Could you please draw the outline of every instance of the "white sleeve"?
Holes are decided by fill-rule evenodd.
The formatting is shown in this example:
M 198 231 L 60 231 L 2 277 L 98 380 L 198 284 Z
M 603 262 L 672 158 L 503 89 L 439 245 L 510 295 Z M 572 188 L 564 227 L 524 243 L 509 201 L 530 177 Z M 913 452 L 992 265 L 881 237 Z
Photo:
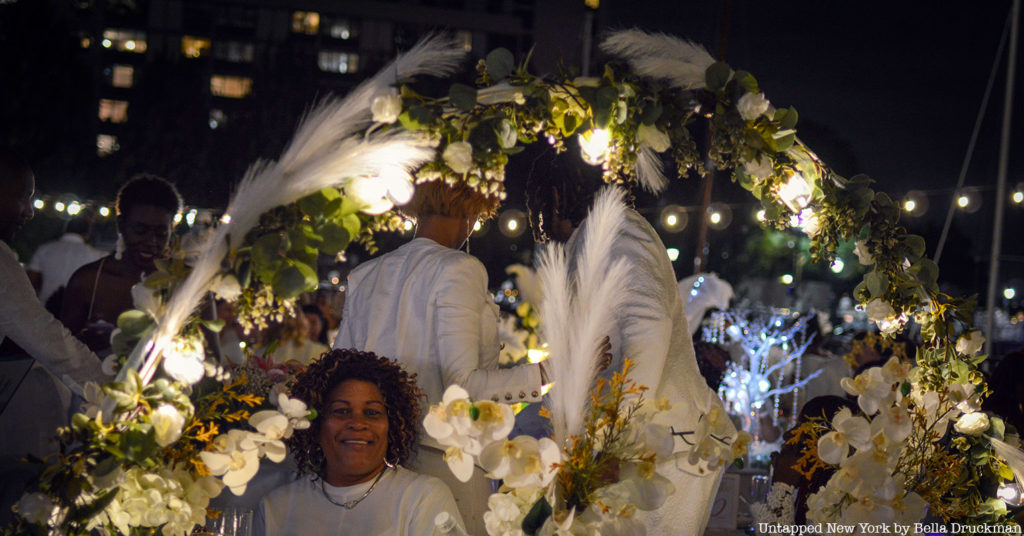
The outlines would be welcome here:
M 83 384 L 88 381 L 103 383 L 111 379 L 103 374 L 101 360 L 69 332 L 61 322 L 45 309 L 38 299 L 24 271 L 12 257 L 0 250 L 0 277 L 4 283 L 0 285 L 0 334 L 9 337 L 52 374 L 74 389 L 74 383 Z
M 538 365 L 523 365 L 510 368 L 489 370 L 480 368 L 481 318 L 487 305 L 486 273 L 482 265 L 474 259 L 464 258 L 447 267 L 436 287 L 434 302 L 437 356 L 444 388 L 456 383 L 466 389 L 475 400 L 488 399 L 504 402 L 535 402 L 541 400 L 541 379 Z

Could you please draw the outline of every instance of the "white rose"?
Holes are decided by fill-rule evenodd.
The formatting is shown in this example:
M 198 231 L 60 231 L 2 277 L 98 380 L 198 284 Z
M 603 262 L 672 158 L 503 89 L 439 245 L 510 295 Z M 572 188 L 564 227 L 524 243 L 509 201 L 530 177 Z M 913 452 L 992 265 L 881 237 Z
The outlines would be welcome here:
M 509 120 L 505 119 L 500 122 L 497 134 L 498 136 L 499 146 L 504 149 L 509 149 L 515 146 L 518 138 L 518 132 L 514 125 Z
M 896 313 L 892 306 L 887 302 L 876 298 L 869 302 L 866 307 L 866 312 L 870 322 L 878 322 L 896 316 Z
M 402 99 L 398 92 L 393 89 L 380 93 L 373 98 L 371 106 L 371 110 L 374 122 L 383 123 L 394 123 L 397 119 L 402 109 Z
M 968 356 L 972 356 L 978 353 L 982 349 L 985 342 L 985 338 L 979 330 L 972 330 L 960 336 L 956 344 L 956 351 L 961 354 Z
M 774 172 L 772 162 L 769 158 L 762 156 L 758 156 L 757 160 L 752 160 L 744 162 L 744 168 L 747 174 L 759 179 L 764 179 L 771 176 Z
M 442 156 L 446 164 L 455 172 L 461 174 L 468 172 L 472 166 L 472 145 L 468 142 L 461 141 L 449 144 L 444 151 Z
M 165 447 L 177 441 L 181 435 L 183 426 L 185 422 L 185 418 L 176 407 L 170 404 L 162 404 L 150 414 L 150 423 L 154 429 L 156 441 L 158 445 Z
M 640 143 L 649 147 L 656 152 L 663 152 L 668 149 L 671 145 L 670 139 L 666 133 L 658 129 L 652 125 L 641 124 L 637 131 L 637 139 Z
M 962 415 L 954 425 L 954 429 L 961 434 L 970 435 L 979 435 L 988 430 L 990 426 L 990 420 L 986 413 L 980 412 L 975 412 Z
M 240 295 L 242 290 L 240 286 L 239 282 L 235 276 L 231 274 L 225 274 L 217 279 L 213 287 L 213 293 L 219 298 L 231 302 L 235 301 Z
M 860 264 L 867 266 L 873 265 L 875 262 L 869 250 L 865 240 L 858 240 L 855 244 L 854 253 L 857 257 Z
M 39 492 L 24 494 L 13 508 L 13 510 L 28 521 L 35 524 L 47 526 L 56 517 L 57 507 L 49 497 Z
M 737 109 L 741 116 L 744 120 L 751 121 L 764 114 L 768 111 L 770 103 L 764 96 L 763 93 L 747 93 L 737 102 Z

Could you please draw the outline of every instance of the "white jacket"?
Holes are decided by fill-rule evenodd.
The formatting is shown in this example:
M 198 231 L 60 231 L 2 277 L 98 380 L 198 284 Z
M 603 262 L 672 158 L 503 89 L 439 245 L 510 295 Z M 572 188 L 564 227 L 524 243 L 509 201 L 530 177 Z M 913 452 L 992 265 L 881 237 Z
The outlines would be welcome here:
M 358 266 L 349 276 L 342 322 L 333 348 L 355 348 L 398 360 L 408 372 L 417 374 L 416 382 L 427 396 L 427 404 L 439 403 L 448 385 L 457 384 L 466 389 L 474 400 L 489 399 L 505 403 L 541 401 L 541 379 L 538 365 L 527 365 L 504 369 L 498 369 L 498 311 L 487 290 L 487 273 L 481 262 L 466 253 L 442 246 L 427 238 L 416 238 L 393 251 Z

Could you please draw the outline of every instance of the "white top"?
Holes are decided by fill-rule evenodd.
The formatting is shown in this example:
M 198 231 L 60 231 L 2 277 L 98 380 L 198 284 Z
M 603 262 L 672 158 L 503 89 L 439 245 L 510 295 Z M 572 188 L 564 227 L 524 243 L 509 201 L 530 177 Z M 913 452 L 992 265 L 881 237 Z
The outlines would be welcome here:
M 76 233 L 66 233 L 57 240 L 51 241 L 41 245 L 33 255 L 28 267 L 32 271 L 39 272 L 42 276 L 42 281 L 39 296 L 40 301 L 45 303 L 53 293 L 59 288 L 66 285 L 72 275 L 79 267 L 102 258 L 107 253 L 86 244 L 82 236 Z
M 350 510 L 334 504 L 325 497 L 325 492 L 336 504 L 359 499 L 372 486 L 373 480 L 349 487 L 335 487 L 309 476 L 276 489 L 265 498 L 254 514 L 253 536 L 327 536 L 352 535 L 430 536 L 434 528 L 434 519 L 440 512 L 448 512 L 462 528 L 463 523 L 450 490 L 437 478 L 419 474 L 400 467 L 393 470 L 388 470 L 368 496 Z
M 663 396 L 671 403 L 671 410 L 659 417 L 658 422 L 673 427 L 675 432 L 695 430 L 700 416 L 721 403 L 716 393 L 708 387 L 697 365 L 684 307 L 673 269 L 664 245 L 654 229 L 645 218 L 634 210 L 627 209 L 622 227 L 611 248 L 609 264 L 620 258 L 627 258 L 631 264 L 628 298 L 616 312 L 617 330 L 609 335 L 613 360 L 603 376 L 622 369 L 622 359 L 627 357 L 634 363 L 629 378 L 651 389 L 644 396 L 648 401 Z M 659 510 L 651 512 L 637 511 L 637 517 L 646 527 L 648 536 L 680 535 L 680 527 L 693 527 L 687 534 L 700 534 L 706 526 L 724 467 L 704 472 L 686 463 L 686 456 L 659 465 L 658 471 L 671 481 L 676 490 Z M 582 246 L 580 237 L 585 236 L 586 219 L 566 244 L 570 259 L 577 258 Z M 691 447 L 676 436 L 675 452 L 689 451 Z
M 499 370 L 498 310 L 487 290 L 487 273 L 479 260 L 463 252 L 442 246 L 427 238 L 416 238 L 393 251 L 360 265 L 349 276 L 342 322 L 333 348 L 354 348 L 395 359 L 409 372 L 417 374 L 416 381 L 427 397 L 426 404 L 440 403 L 445 388 L 453 384 L 461 385 L 475 400 L 488 399 L 505 402 L 533 402 L 541 400 L 541 379 L 538 365 L 526 365 Z
M 0 342 L 8 336 L 51 373 L 74 390 L 77 384 L 83 384 L 87 381 L 105 382 L 111 379 L 103 374 L 101 360 L 75 337 L 50 313 L 41 304 L 25 272 L 17 261 L 17 256 L 4 241 L 0 241 L 0 320 Z

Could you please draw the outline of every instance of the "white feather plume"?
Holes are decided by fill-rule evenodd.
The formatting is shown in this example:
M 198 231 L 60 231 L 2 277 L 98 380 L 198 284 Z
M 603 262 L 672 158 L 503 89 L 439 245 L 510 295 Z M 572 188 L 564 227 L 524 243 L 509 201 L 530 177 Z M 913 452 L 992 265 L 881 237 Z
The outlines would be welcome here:
M 675 87 L 683 89 L 698 89 L 706 86 L 705 73 L 708 67 L 716 61 L 701 45 L 669 35 L 660 33 L 650 33 L 637 29 L 614 31 L 601 44 L 601 49 L 607 53 L 625 59 L 637 74 L 657 79 L 667 80 Z
M 668 185 L 668 181 L 663 172 L 663 163 L 659 155 L 654 151 L 647 147 L 641 146 L 637 153 L 636 168 L 639 183 L 645 189 L 654 194 L 660 194 Z
M 1024 486 L 1024 451 L 1021 450 L 1003 441 L 993 437 L 988 438 L 997 454 L 1004 459 L 1015 476 L 1018 483 Z
M 246 233 L 256 225 L 261 214 L 275 207 L 293 202 L 328 186 L 338 185 L 348 178 L 359 176 L 378 176 L 383 169 L 396 168 L 411 171 L 434 156 L 435 148 L 422 138 L 409 133 L 385 134 L 364 137 L 357 134 L 370 123 L 372 116 L 370 110 L 374 97 L 399 81 L 418 74 L 445 75 L 464 57 L 464 51 L 449 38 L 435 35 L 426 38 L 343 99 L 329 98 L 322 101 L 305 116 L 284 153 L 277 162 L 260 161 L 251 166 L 229 202 L 225 222 L 213 232 L 201 249 L 202 254 L 190 274 L 169 300 L 165 315 L 160 319 L 150 346 L 147 341 L 141 341 L 123 370 L 138 367 L 143 357 L 147 360 L 139 370 L 144 381 L 148 381 L 155 372 L 160 356 L 211 287 L 231 244 L 240 244 Z
M 571 281 L 567 274 L 550 270 L 550 266 L 567 271 L 567 261 L 561 258 L 561 265 L 544 258 L 538 271 L 545 297 L 541 310 L 543 335 L 548 342 L 550 355 L 546 366 L 555 385 L 551 390 L 549 402 L 555 439 L 561 445 L 571 435 L 581 433 L 584 425 L 590 388 L 597 373 L 597 355 L 603 339 L 615 330 L 615 312 L 624 301 L 628 289 L 626 282 L 631 266 L 625 257 L 612 262 L 612 246 L 620 232 L 625 218 L 624 191 L 613 186 L 604 189 L 598 196 L 582 228 L 581 250 L 576 261 L 576 271 Z M 555 247 L 552 255 L 565 255 L 559 246 Z

